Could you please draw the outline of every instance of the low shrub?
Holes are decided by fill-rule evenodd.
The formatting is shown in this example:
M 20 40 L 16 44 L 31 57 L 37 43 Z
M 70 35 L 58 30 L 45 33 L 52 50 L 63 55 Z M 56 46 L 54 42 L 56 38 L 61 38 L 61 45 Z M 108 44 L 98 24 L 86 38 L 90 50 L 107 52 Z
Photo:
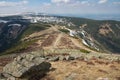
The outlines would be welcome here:
M 80 49 L 81 52 L 89 54 L 87 53 L 90 53 L 90 51 L 84 49 Z
M 69 30 L 63 29 L 58 29 L 61 31 L 65 33 L 69 33 Z

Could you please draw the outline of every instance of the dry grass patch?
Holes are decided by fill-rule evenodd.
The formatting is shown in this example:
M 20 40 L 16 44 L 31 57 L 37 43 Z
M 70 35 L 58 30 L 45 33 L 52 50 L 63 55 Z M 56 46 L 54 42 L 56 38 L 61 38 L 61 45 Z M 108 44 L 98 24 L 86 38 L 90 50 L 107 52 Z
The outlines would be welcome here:
M 104 63 L 107 61 L 102 62 L 102 60 L 99 65 L 98 62 L 93 61 L 95 60 L 90 61 L 86 62 L 88 61 L 72 60 L 74 61 L 65 61 L 51 62 L 53 68 L 55 68 L 55 70 L 50 71 L 47 76 L 42 79 L 43 80 L 47 80 L 45 79 L 49 77 L 50 79 L 48 80 L 63 80 L 71 78 L 71 79 L 73 78 L 75 80 L 95 80 L 99 78 L 99 77 L 108 78 L 110 80 L 114 80 L 118 78 L 119 78 L 120 74 L 120 71 L 117 70 L 117 71 L 114 69 L 110 67 L 115 67 L 119 69 L 120 69 L 120 64 L 116 63 L 110 63 L 107 65 Z

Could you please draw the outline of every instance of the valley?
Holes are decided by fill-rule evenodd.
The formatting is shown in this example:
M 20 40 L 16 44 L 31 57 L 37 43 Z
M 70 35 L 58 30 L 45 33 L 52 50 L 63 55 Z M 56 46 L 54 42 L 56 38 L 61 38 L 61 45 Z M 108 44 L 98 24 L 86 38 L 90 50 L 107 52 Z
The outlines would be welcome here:
M 119 80 L 120 78 L 120 44 L 120 36 L 119 34 L 120 22 L 118 21 L 105 20 L 105 21 L 86 19 L 85 18 L 67 17 L 57 16 L 43 15 L 26 14 L 24 15 L 4 17 L 0 18 L 1 19 L 0 26 L 0 69 L 1 75 L 0 79 L 7 80 L 7 79 L 14 80 Z

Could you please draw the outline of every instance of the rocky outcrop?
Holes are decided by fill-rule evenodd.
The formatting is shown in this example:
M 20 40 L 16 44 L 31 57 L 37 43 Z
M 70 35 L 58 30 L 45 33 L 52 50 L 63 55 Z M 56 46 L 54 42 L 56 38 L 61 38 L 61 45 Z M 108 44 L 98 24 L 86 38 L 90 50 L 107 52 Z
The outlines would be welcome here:
M 87 53 L 89 54 L 82 53 L 78 52 L 80 53 L 75 52 L 73 53 L 65 54 L 63 53 L 55 55 L 53 52 L 53 55 L 46 55 L 45 58 L 46 60 L 51 61 L 62 61 L 67 60 L 65 61 L 76 60 L 81 60 L 88 61 L 94 59 L 102 59 L 107 60 L 111 62 L 113 61 L 120 62 L 120 55 L 115 54 L 117 55 L 113 54 L 115 55 L 111 54 L 106 54 L 102 53 L 104 54 L 100 53 Z M 44 52 L 45 52 L 45 51 L 44 50 Z M 72 52 L 72 51 L 71 50 L 71 52 Z
M 7 79 L 12 80 L 16 80 L 16 78 L 20 78 L 24 79 L 24 78 L 28 80 L 31 80 L 32 76 L 37 76 L 35 77 L 40 76 L 42 76 L 46 74 L 47 71 L 48 73 L 50 66 L 51 68 L 51 64 L 44 59 L 44 58 L 39 55 L 39 57 L 37 54 L 31 53 L 29 54 L 25 54 L 21 55 L 14 59 L 14 61 L 6 65 L 3 69 L 3 74 L 2 72 L 3 77 L 5 77 Z M 12 79 L 9 79 L 10 78 Z
M 108 60 L 110 62 L 115 61 L 120 62 L 120 56 L 116 55 L 105 54 L 101 54 L 91 53 L 87 54 L 83 53 L 63 54 L 45 54 L 45 51 L 35 51 L 37 52 L 33 52 L 25 54 L 20 55 L 14 59 L 11 63 L 7 64 L 3 69 L 3 71 L 0 75 L 0 80 L 16 80 L 17 77 L 17 80 L 38 80 L 42 78 L 47 73 L 51 67 L 51 66 L 50 62 L 61 61 L 67 61 L 76 60 L 80 60 L 88 62 L 89 65 L 90 64 L 92 63 L 89 63 L 89 61 L 94 59 L 98 60 L 96 59 L 101 59 Z M 66 80 L 70 78 L 72 77 L 70 76 L 71 77 L 67 77 Z

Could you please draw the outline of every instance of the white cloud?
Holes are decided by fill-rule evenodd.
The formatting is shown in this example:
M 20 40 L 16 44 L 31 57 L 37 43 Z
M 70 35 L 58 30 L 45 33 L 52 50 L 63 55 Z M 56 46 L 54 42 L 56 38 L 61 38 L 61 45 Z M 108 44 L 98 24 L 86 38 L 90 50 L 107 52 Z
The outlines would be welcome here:
M 87 1 L 81 1 L 81 4 L 84 5 L 89 5 L 87 6 L 92 5 L 92 4 Z
M 93 6 L 93 3 L 89 2 L 91 1 L 86 0 L 82 1 L 84 0 L 51 0 L 52 4 L 59 6 L 67 6 L 71 7 L 76 6 L 77 7 L 81 5 L 84 6 Z
M 28 3 L 28 1 L 27 0 L 23 0 L 19 2 L 12 2 L 8 1 L 10 2 L 6 1 L 0 1 L 0 7 L 7 7 L 20 6 Z
M 43 7 L 48 7 L 52 5 L 49 3 L 43 3 Z
M 70 2 L 70 0 L 51 0 L 52 3 L 63 3 L 61 2 L 66 3 Z
M 87 1 L 82 1 L 81 4 L 85 4 L 89 2 Z
M 22 2 L 23 4 L 27 4 L 29 2 L 27 0 L 23 0 Z
M 109 0 L 99 0 L 99 2 L 97 3 L 101 4 L 105 3 Z

